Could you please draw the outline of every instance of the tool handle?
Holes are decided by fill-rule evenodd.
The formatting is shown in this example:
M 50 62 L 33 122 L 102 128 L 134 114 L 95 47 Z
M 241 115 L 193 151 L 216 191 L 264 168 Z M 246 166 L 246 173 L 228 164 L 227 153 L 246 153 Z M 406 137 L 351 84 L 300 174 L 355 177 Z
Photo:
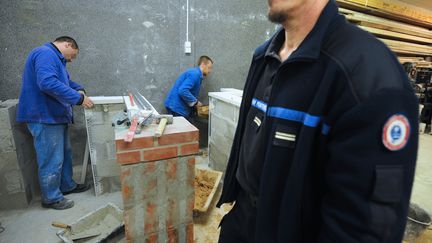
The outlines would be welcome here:
M 54 221 L 52 222 L 52 226 L 56 227 L 61 228 L 67 229 L 71 227 L 70 226 L 66 224 L 60 222 Z
M 160 121 L 160 122 L 155 132 L 155 136 L 157 137 L 161 137 L 163 133 L 167 123 L 167 118 L 162 118 Z

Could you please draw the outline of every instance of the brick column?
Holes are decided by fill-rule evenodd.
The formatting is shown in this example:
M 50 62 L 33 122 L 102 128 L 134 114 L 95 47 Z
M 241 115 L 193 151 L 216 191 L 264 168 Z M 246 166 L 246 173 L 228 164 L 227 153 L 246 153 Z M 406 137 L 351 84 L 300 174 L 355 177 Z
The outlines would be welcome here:
M 172 125 L 167 125 L 163 136 L 159 138 L 153 137 L 157 126 L 153 125 L 144 129 L 140 135 L 136 135 L 131 144 L 123 141 L 126 130 L 115 132 L 116 139 L 117 161 L 121 166 L 121 180 L 124 209 L 124 217 L 127 242 L 188 242 L 193 243 L 193 223 L 195 156 L 198 152 L 199 148 L 198 140 L 199 134 L 197 129 L 182 117 L 175 117 Z

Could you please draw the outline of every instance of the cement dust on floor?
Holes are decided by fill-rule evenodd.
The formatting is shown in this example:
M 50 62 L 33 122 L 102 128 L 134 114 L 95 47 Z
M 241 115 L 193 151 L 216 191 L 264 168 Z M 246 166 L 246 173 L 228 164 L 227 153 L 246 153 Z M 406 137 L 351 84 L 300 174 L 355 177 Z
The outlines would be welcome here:
M 205 213 L 194 213 L 194 239 L 196 243 L 217 243 L 218 241 L 220 231 L 219 224 L 222 218 L 222 217 L 233 207 L 225 203 L 221 208 L 217 208 L 216 205 L 221 193 L 221 189 L 220 186 L 212 201 L 207 212 Z
M 93 190 L 89 190 L 89 191 L 77 194 L 70 194 L 65 197 L 74 200 L 75 204 L 73 208 L 66 210 L 55 210 L 42 208 L 39 201 L 33 202 L 29 207 L 25 209 L 2 211 L 0 214 L 0 221 L 5 230 L 4 232 L 0 234 L 0 242 L 9 243 L 16 243 L 41 242 L 45 243 L 54 242 L 54 243 L 63 242 L 56 236 L 56 232 L 60 229 L 50 226 L 53 221 L 59 221 L 67 224 L 72 223 L 87 214 L 105 205 L 110 202 L 122 208 L 121 192 L 110 193 L 95 197 Z

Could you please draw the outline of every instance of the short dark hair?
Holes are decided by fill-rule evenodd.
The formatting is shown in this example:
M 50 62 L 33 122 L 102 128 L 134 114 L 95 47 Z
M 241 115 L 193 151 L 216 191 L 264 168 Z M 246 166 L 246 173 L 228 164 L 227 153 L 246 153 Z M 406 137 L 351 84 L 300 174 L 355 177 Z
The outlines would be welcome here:
M 199 67 L 202 63 L 206 63 L 206 64 L 210 61 L 213 65 L 213 61 L 209 56 L 203 55 L 204 56 L 200 56 L 200 58 L 198 60 L 198 65 Z
M 62 36 L 57 38 L 53 41 L 56 42 L 65 42 L 70 43 L 72 44 L 72 48 L 77 49 L 79 49 L 77 42 L 71 37 L 67 36 Z

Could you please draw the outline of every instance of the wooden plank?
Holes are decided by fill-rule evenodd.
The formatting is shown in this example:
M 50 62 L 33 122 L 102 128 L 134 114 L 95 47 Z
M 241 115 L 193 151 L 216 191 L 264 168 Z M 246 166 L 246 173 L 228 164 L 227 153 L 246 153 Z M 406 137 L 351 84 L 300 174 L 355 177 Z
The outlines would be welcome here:
M 404 34 L 391 31 L 374 28 L 363 26 L 358 26 L 361 28 L 379 37 L 385 37 L 389 39 L 391 39 L 405 41 L 416 43 L 425 44 L 432 44 L 432 39 L 425 38 Z
M 424 10 L 408 4 L 395 0 L 336 0 L 339 5 L 343 7 L 358 11 L 365 12 L 372 15 L 384 17 L 403 22 L 432 29 L 432 11 Z
M 409 54 L 417 56 L 432 56 L 432 47 L 430 46 L 425 45 L 415 44 L 399 41 L 391 40 L 382 38 L 378 38 L 382 41 L 391 49 L 396 53 L 403 54 Z
M 355 11 L 342 8 L 339 8 L 340 13 L 345 15 L 346 18 L 350 21 L 358 24 L 363 26 L 381 29 L 412 35 L 432 39 L 432 31 L 425 28 L 420 27 L 408 24 L 398 22 L 379 17 L 374 16 L 367 14 L 362 13 Z

